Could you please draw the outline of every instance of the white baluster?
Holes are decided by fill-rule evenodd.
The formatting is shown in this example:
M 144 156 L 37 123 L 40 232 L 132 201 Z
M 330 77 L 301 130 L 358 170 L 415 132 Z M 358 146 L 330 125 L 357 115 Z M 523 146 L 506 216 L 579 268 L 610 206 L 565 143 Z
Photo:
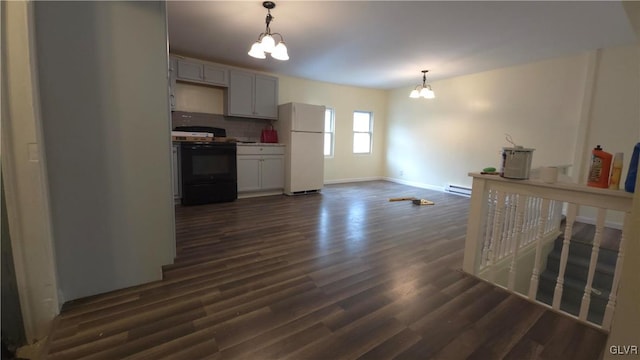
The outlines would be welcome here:
M 563 202 L 559 201 L 554 201 L 555 205 L 554 209 L 554 213 L 553 222 L 551 222 L 549 226 L 551 227 L 550 231 L 554 231 L 559 230 L 562 220 L 562 216 Z
M 526 200 L 527 196 L 519 194 L 521 195 L 517 195 L 516 213 L 515 226 L 515 232 L 513 241 L 512 255 L 512 259 L 509 272 L 508 285 L 508 289 L 514 291 L 515 281 L 517 260 L 520 244 L 522 237 L 522 232 L 524 220 L 524 216 Z
M 587 280 L 585 287 L 580 309 L 579 316 L 580 320 L 586 321 L 589 310 L 590 302 L 591 301 L 592 285 L 595 272 L 597 266 L 597 262 L 601 240 L 602 240 L 604 224 L 606 216 L 606 209 L 599 208 L 597 216 L 596 226 L 593 243 Z
M 535 199 L 527 196 L 525 200 L 524 209 L 524 217 L 522 234 L 521 245 L 523 247 L 528 244 L 531 240 L 531 223 L 534 211 Z
M 527 243 L 532 243 L 536 238 L 537 224 L 539 220 L 540 214 L 540 207 L 542 199 L 538 198 L 532 198 L 532 207 L 529 220 L 528 227 L 528 239 Z
M 602 325 L 603 329 L 608 330 L 610 329 L 614 311 L 617 300 L 617 294 L 620 278 L 624 257 L 624 252 L 626 240 L 630 231 L 631 223 L 631 216 L 630 212 L 626 212 L 625 214 L 622 233 L 619 246 L 615 270 L 608 302 L 606 307 Z
M 508 194 L 505 199 L 506 204 L 506 208 L 504 224 L 503 229 L 502 245 L 501 249 L 502 249 L 500 258 L 503 258 L 509 255 L 511 247 L 512 237 L 513 220 L 514 216 L 513 217 L 514 206 L 513 206 L 515 194 Z
M 536 198 L 535 201 L 535 210 L 532 218 L 530 231 L 531 233 L 531 242 L 535 241 L 537 238 L 538 228 L 538 224 L 539 224 L 542 211 L 542 205 L 544 200 L 540 198 Z
M 529 297 L 532 301 L 536 299 L 538 287 L 541 261 L 542 256 L 541 256 L 543 240 L 548 219 L 550 203 L 549 199 L 543 199 L 542 203 L 541 214 L 539 218 L 539 222 L 537 227 L 536 246 L 536 250 L 533 270 L 531 279 L 530 284 L 529 293 Z
M 493 220 L 495 205 L 496 198 L 495 190 L 490 189 L 488 192 L 487 201 L 487 211 L 486 228 L 485 233 L 483 239 L 483 247 L 481 255 L 481 267 L 485 267 L 489 261 L 489 250 L 491 246 L 491 229 L 493 225 Z
M 562 247 L 559 269 L 559 273 L 557 279 L 553 297 L 552 307 L 557 310 L 560 308 L 562 298 L 564 281 L 564 275 L 569 251 L 570 241 L 572 235 L 573 227 L 578 207 L 575 203 L 569 203 L 567 213 L 567 219 Z
M 496 273 L 495 264 L 499 249 L 501 241 L 500 235 L 502 234 L 501 229 L 504 221 L 503 214 L 505 206 L 505 194 L 503 191 L 499 191 L 497 195 L 497 203 L 495 209 L 494 220 L 492 234 L 491 246 L 489 250 L 489 279 L 491 282 L 495 282 L 495 277 Z

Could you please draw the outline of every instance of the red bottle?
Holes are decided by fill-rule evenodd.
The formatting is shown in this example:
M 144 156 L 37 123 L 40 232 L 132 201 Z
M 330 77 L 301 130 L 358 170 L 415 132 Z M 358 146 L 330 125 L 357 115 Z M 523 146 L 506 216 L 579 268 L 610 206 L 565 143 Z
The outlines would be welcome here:
M 612 154 L 606 152 L 598 145 L 592 151 L 591 163 L 588 178 L 587 185 L 592 187 L 607 188 L 609 187 L 609 177 L 612 160 Z

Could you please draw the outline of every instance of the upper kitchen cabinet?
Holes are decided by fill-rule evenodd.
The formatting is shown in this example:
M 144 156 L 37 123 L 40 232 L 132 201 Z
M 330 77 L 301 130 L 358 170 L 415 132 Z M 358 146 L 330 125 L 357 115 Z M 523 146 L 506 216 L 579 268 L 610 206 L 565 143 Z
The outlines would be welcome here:
M 220 65 L 202 62 L 190 59 L 182 58 L 177 58 L 176 60 L 177 66 L 176 79 L 182 81 L 205 84 L 214 86 L 227 87 L 229 84 L 229 79 L 228 75 L 229 71 L 227 67 Z
M 278 115 L 278 78 L 239 70 L 231 69 L 229 72 L 229 86 L 227 90 L 226 115 L 242 117 L 272 119 L 277 119 Z

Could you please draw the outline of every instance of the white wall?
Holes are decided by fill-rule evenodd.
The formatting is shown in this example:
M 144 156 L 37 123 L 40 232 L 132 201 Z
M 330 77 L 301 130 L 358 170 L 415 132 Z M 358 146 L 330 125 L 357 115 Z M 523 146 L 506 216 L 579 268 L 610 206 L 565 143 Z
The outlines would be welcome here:
M 640 290 L 640 263 L 638 259 L 640 252 L 640 177 L 637 177 L 636 181 L 631 220 L 627 242 L 626 253 L 630 255 L 623 265 L 616 308 L 614 315 L 612 327 L 604 354 L 605 359 L 621 358 L 609 352 L 610 346 L 636 345 L 640 347 L 640 339 L 638 335 L 638 324 L 640 324 Z M 624 6 L 631 20 L 637 35 L 640 40 L 640 3 L 634 2 L 625 2 Z M 640 103 L 636 107 L 638 111 L 637 121 L 640 122 Z M 640 79 L 640 68 L 636 71 L 636 76 Z M 640 57 L 640 46 L 637 51 Z M 633 73 L 628 75 L 633 77 Z
M 219 88 L 188 83 L 177 82 L 174 89 L 175 95 L 175 111 L 196 112 L 214 114 L 223 114 L 224 110 L 224 88 Z
M 589 87 L 590 54 L 567 57 L 464 76 L 431 83 L 437 96 L 435 100 L 408 99 L 409 88 L 395 89 L 390 94 L 387 139 L 386 175 L 391 178 L 428 187 L 441 188 L 449 183 L 470 186 L 471 180 L 466 174 L 490 166 L 499 167 L 499 153 L 502 146 L 510 146 L 504 139 L 504 133 L 509 133 L 518 144 L 536 149 L 533 156 L 533 167 L 548 165 L 573 164 L 575 153 L 591 143 L 606 145 L 608 151 L 625 151 L 627 165 L 634 144 L 639 140 L 639 130 L 637 105 L 640 97 L 637 75 L 638 62 L 637 47 L 605 49 L 595 68 L 595 88 L 592 102 L 590 97 L 583 98 Z M 587 119 L 587 136 L 581 140 L 577 137 L 579 126 Z M 588 114 L 582 113 L 585 100 Z
M 640 101 L 640 47 L 636 46 L 605 49 L 600 56 L 596 74 L 593 100 L 589 116 L 590 124 L 587 139 L 587 155 L 592 148 L 599 144 L 609 153 L 624 152 L 624 164 L 621 185 L 623 185 L 627 172 L 633 149 L 636 143 L 640 142 L 640 109 L 638 105 Z M 590 158 L 586 157 L 584 167 L 588 169 Z
M 536 149 L 533 155 L 533 166 L 568 164 L 572 162 L 574 145 L 574 134 L 576 130 L 587 61 L 586 56 L 573 56 L 449 79 L 432 83 L 437 98 L 430 100 L 408 98 L 409 88 L 397 89 L 391 92 L 389 105 L 386 170 L 388 177 L 430 187 L 440 188 L 450 184 L 470 186 L 472 181 L 466 174 L 491 166 L 498 168 L 501 148 L 510 144 L 505 141 L 505 133 L 510 133 L 517 144 Z
M 59 282 L 65 301 L 160 279 L 162 265 L 171 263 L 175 249 L 174 219 L 171 180 L 168 89 L 168 71 L 165 4 L 161 2 L 35 2 L 38 62 L 43 122 L 52 208 L 52 217 Z

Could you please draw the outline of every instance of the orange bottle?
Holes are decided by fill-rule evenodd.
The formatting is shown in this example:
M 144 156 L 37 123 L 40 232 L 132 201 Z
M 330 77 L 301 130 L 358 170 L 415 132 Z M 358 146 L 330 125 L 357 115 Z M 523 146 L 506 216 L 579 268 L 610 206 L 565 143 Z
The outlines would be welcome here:
M 598 144 L 597 147 L 592 150 L 591 164 L 588 176 L 587 185 L 592 187 L 607 188 L 609 187 L 609 177 L 612 160 L 612 154 L 605 152 Z

